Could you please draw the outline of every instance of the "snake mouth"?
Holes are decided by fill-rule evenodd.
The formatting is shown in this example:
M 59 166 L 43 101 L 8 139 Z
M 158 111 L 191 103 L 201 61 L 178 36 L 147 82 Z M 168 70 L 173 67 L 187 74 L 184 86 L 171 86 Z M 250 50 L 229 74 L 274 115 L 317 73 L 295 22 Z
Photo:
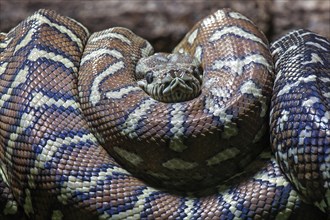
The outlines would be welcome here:
M 186 101 L 195 98 L 198 94 L 199 96 L 200 87 L 199 83 L 189 78 L 187 79 L 183 77 L 182 78 L 176 77 L 170 80 L 170 82 L 166 82 L 166 80 L 163 82 L 165 86 L 162 92 L 164 98 L 163 98 L 165 102 L 175 102 Z
M 188 85 L 186 84 L 180 84 L 180 88 L 177 88 L 177 87 L 174 82 L 174 85 L 169 85 L 167 86 L 163 84 L 159 85 L 146 85 L 140 82 L 139 81 L 139 86 L 143 88 L 146 93 L 154 99 L 163 102 L 180 102 L 190 100 L 196 97 L 201 93 L 199 92 L 193 92 L 197 90 L 198 86 L 195 84 Z M 172 88 L 175 87 L 174 89 Z

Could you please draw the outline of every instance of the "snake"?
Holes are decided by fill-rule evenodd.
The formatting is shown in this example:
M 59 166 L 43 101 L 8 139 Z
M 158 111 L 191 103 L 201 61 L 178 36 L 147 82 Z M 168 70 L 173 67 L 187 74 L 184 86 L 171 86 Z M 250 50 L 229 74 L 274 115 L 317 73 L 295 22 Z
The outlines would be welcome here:
M 41 9 L 23 21 L 6 34 L 0 33 L 0 205 L 2 218 L 14 219 L 215 219 L 292 219 L 301 217 L 310 210 L 321 212 L 323 217 L 330 213 L 330 122 L 330 44 L 328 39 L 307 30 L 293 30 L 270 45 L 264 34 L 245 16 L 230 9 L 221 9 L 198 21 L 171 53 L 155 52 L 151 44 L 128 29 L 121 27 L 115 27 L 90 34 L 87 28 L 75 20 L 58 14 L 54 11 Z

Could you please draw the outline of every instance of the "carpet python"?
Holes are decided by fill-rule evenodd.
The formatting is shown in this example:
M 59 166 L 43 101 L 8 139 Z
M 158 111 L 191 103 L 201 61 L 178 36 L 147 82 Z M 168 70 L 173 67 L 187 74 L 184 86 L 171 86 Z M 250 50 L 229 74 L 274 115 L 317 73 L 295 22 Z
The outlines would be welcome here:
M 330 122 L 330 45 L 327 39 L 306 30 L 292 31 L 269 46 L 266 38 L 248 18 L 229 9 L 217 11 L 198 22 L 170 54 L 154 52 L 151 44 L 126 28 L 116 27 L 90 34 L 85 27 L 72 19 L 48 10 L 39 10 L 6 34 L 0 34 L 0 218 L 12 219 L 260 219 L 302 219 L 307 213 L 318 212 L 325 219 L 330 209 Z M 273 152 L 269 148 L 269 138 Z

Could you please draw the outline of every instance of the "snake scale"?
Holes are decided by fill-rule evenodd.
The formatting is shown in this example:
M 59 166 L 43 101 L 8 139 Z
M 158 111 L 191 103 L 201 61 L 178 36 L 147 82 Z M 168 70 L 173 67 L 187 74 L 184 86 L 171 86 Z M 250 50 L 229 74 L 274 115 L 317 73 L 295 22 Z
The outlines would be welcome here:
M 329 214 L 330 206 L 330 105 L 330 45 L 327 39 L 306 30 L 292 31 L 269 46 L 266 38 L 248 18 L 229 9 L 217 11 L 198 22 L 174 50 L 172 54 L 154 53 L 150 43 L 125 28 L 116 27 L 92 34 L 78 22 L 48 10 L 40 10 L 22 22 L 8 33 L 0 35 L 0 204 L 2 218 L 59 219 L 287 219 L 297 217 L 313 204 L 325 215 Z M 268 148 L 269 133 L 274 157 Z

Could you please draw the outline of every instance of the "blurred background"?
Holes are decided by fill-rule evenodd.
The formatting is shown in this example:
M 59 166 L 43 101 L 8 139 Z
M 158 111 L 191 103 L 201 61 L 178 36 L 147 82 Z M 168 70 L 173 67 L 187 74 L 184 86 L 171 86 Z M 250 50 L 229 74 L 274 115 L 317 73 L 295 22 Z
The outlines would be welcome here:
M 130 29 L 137 34 L 150 41 L 157 51 L 170 51 L 190 29 L 197 21 L 220 8 L 229 7 L 239 12 L 253 20 L 257 25 L 266 35 L 271 42 L 291 29 L 303 28 L 311 30 L 324 36 L 330 39 L 330 0 L 220 0 L 214 1 L 192 0 L 91 0 L 19 0 L 0 0 L 0 32 L 7 32 L 18 24 L 22 20 L 40 8 L 45 8 L 52 9 L 63 15 L 71 17 L 82 23 L 92 32 L 98 31 L 115 26 L 122 26 Z

